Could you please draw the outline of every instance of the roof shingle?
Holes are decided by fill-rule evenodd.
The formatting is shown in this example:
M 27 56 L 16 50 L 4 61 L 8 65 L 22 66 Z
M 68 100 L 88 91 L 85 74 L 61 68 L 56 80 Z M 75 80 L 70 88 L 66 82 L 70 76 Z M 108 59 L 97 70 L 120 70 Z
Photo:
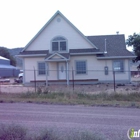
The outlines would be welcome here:
M 104 52 L 105 50 L 105 38 L 106 40 L 106 47 L 107 53 L 103 55 L 106 57 L 121 56 L 134 56 L 134 54 L 133 54 L 126 49 L 125 40 L 124 35 L 103 35 L 101 36 L 87 36 L 88 39 L 93 43 L 94 43 L 97 48 L 99 48 L 100 51 Z

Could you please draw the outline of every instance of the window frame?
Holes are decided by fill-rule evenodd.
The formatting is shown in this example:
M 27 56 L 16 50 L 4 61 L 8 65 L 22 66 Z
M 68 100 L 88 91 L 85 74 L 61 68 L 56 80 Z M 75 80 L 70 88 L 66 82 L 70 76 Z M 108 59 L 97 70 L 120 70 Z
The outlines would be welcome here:
M 113 60 L 112 64 L 113 70 L 114 71 L 117 73 L 124 73 L 125 70 L 123 69 L 125 68 L 124 65 L 124 60 L 119 60 L 121 59 L 117 60 Z M 115 69 L 114 65 L 115 67 L 115 62 L 119 62 L 120 64 L 120 70 L 115 70 Z
M 68 46 L 67 39 L 65 37 L 59 36 L 54 37 L 51 41 L 51 52 L 67 52 L 68 48 L 67 50 Z M 56 51 L 53 50 L 53 44 L 52 46 L 53 42 L 58 42 L 58 50 Z M 61 50 L 61 42 L 65 42 L 66 44 L 66 50 Z M 59 40 L 55 40 L 58 38 L 63 38 Z
M 76 60 L 75 63 L 75 74 L 78 75 L 86 75 L 87 73 L 87 60 Z M 85 73 L 78 73 L 77 66 L 78 61 L 79 62 L 85 62 Z M 82 71 L 82 70 L 81 69 L 81 71 Z
M 42 61 L 43 62 L 39 62 L 37 63 L 38 73 L 39 76 L 43 76 L 46 75 L 46 63 Z M 45 72 L 41 74 L 40 71 L 39 65 L 40 63 L 44 63 L 45 67 L 45 70 L 41 70 Z

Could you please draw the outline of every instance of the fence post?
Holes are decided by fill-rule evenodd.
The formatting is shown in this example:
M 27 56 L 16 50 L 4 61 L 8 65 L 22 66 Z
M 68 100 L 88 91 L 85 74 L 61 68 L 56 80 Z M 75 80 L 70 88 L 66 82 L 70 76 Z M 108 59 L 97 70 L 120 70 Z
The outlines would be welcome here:
M 36 92 L 36 75 L 35 66 L 34 69 L 34 76 L 35 88 L 35 94 Z
M 74 71 L 72 66 L 72 78 L 73 88 L 73 92 L 74 90 Z
M 114 88 L 114 92 L 116 92 L 115 81 L 115 71 L 113 71 L 113 78 Z

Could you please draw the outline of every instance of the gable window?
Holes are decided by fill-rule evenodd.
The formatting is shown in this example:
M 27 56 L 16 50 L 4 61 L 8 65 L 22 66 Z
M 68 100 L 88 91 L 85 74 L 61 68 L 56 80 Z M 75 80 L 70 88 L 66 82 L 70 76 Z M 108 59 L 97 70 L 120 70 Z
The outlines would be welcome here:
M 113 63 L 113 70 L 117 72 L 124 72 L 124 61 L 122 60 L 114 60 Z
M 46 74 L 46 70 L 44 69 L 46 69 L 45 64 L 45 62 L 39 62 L 38 65 L 38 75 L 45 75 Z
M 86 62 L 87 61 L 76 61 L 76 74 L 86 74 L 87 73 Z
M 66 39 L 62 37 L 55 37 L 52 41 L 52 51 L 66 51 L 67 50 L 67 46 Z

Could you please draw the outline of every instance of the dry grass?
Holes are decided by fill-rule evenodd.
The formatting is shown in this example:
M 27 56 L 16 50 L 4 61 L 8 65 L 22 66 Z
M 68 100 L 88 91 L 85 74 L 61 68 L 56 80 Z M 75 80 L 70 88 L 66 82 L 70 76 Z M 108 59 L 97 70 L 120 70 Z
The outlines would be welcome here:
M 125 107 L 135 107 L 139 108 L 140 106 L 140 93 L 137 92 L 125 94 L 115 93 L 110 93 L 112 94 L 107 93 L 91 94 L 81 93 L 73 92 L 75 93 L 67 92 L 60 92 L 56 93 L 56 92 L 39 93 L 27 92 L 28 93 L 20 94 L 0 94 L 0 101 L 1 103 L 8 102 L 12 103 L 15 102 L 35 103 L 56 104 L 62 104 L 77 105 L 81 105 L 100 106 L 106 106 Z

